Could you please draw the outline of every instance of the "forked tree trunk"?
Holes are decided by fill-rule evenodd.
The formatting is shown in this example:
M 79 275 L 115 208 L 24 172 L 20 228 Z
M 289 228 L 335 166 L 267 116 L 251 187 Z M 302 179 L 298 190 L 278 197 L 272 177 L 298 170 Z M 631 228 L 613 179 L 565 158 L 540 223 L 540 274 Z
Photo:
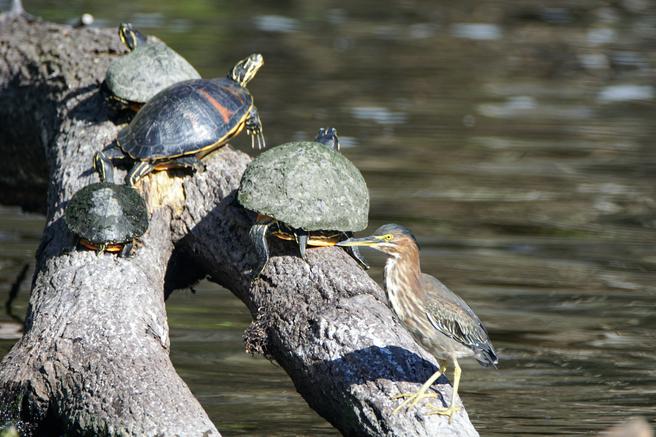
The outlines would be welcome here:
M 193 176 L 161 172 L 146 178 L 141 188 L 153 217 L 135 257 L 127 259 L 74 250 L 74 241 L 61 218 L 68 199 L 79 188 L 97 180 L 90 166 L 93 153 L 114 141 L 117 131 L 98 89 L 110 60 L 123 51 L 113 30 L 68 27 L 30 19 L 20 15 L 6 15 L 0 19 L 0 151 L 5 162 L 0 177 L 0 202 L 46 213 L 47 222 L 39 250 L 25 333 L 0 364 L 0 418 L 14 418 L 27 433 L 154 435 L 218 435 L 218 431 L 171 365 L 164 296 L 173 289 L 205 275 L 234 292 L 248 306 L 254 321 L 247 334 L 247 349 L 274 359 L 286 370 L 309 405 L 346 435 L 477 435 L 463 409 L 450 425 L 445 417 L 424 415 L 423 407 L 410 413 L 390 414 L 398 402 L 389 398 L 400 392 L 413 391 L 435 371 L 435 361 L 417 345 L 388 310 L 381 288 L 339 248 L 309 250 L 307 263 L 296 256 L 290 244 L 272 243 L 274 256 L 258 281 L 251 283 L 247 274 L 256 261 L 247 235 L 253 216 L 234 203 L 236 189 L 249 157 L 226 146 L 207 158 L 207 171 Z M 451 388 L 443 378 L 434 389 L 448 400 Z

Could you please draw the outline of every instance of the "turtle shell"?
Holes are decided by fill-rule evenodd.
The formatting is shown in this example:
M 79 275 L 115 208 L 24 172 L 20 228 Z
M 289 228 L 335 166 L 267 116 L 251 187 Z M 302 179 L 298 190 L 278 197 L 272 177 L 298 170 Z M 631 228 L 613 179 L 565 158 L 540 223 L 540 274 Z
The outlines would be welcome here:
M 129 53 L 113 61 L 107 71 L 105 81 L 108 88 L 118 98 L 126 101 L 140 103 L 146 102 L 163 89 L 175 83 L 187 80 L 200 78 L 199 74 L 192 65 L 187 62 L 184 58 L 163 43 L 152 43 L 139 46 Z
M 78 236 L 95 244 L 124 243 L 132 240 L 144 234 L 148 227 L 148 212 L 144 201 L 137 191 L 129 186 L 102 182 L 88 185 L 76 192 L 70 200 L 65 211 L 65 220 L 70 230 Z
M 119 132 L 117 142 L 121 149 L 134 159 L 148 161 L 159 160 L 192 154 L 223 144 L 242 129 L 253 105 L 253 99 L 249 91 L 230 78 L 208 80 L 199 79 L 181 82 L 173 85 L 158 93 L 144 105 L 126 128 Z
M 257 213 L 267 215 L 292 227 L 308 231 L 331 230 L 347 232 L 360 231 L 367 227 L 369 207 L 369 193 L 362 175 L 352 162 L 338 152 L 322 144 L 315 142 L 295 142 L 281 145 L 262 153 L 248 165 L 242 177 L 238 194 L 238 199 L 242 206 Z

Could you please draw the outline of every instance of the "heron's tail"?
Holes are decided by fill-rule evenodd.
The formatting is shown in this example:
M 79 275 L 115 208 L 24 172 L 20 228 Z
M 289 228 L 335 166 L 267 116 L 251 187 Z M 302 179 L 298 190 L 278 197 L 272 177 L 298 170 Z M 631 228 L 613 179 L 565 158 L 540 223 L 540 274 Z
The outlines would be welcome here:
M 483 344 L 476 350 L 475 355 L 476 360 L 484 367 L 495 367 L 498 363 L 498 358 L 496 353 L 491 343 L 487 342 Z

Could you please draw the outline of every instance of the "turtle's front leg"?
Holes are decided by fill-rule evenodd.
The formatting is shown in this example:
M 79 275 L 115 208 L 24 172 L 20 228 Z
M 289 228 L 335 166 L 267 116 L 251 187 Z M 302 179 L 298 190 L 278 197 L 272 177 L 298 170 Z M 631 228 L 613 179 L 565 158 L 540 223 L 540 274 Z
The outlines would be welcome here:
M 251 110 L 245 125 L 248 136 L 249 134 L 252 138 L 252 148 L 258 147 L 256 148 L 260 149 L 266 147 L 266 143 L 263 134 L 263 129 L 261 121 L 257 110 L 254 105 Z
M 357 261 L 364 270 L 368 270 L 370 267 L 364 258 L 361 254 L 357 246 L 347 246 L 342 248 L 353 258 Z M 343 234 L 348 238 L 352 237 L 353 234 L 349 232 Z
M 106 243 L 100 243 L 102 244 L 98 244 L 96 248 L 96 255 L 99 256 L 105 252 L 107 246 Z
M 133 256 L 134 254 L 133 249 L 134 251 L 134 244 L 133 242 L 129 242 L 125 244 L 124 244 L 120 252 L 119 253 L 119 257 L 124 258 L 128 258 Z
M 125 183 L 130 186 L 135 187 L 136 182 L 154 170 L 154 166 L 150 163 L 145 161 L 137 161 L 125 178 Z
M 269 251 L 267 239 L 267 233 L 269 226 L 273 223 L 273 219 L 268 218 L 259 219 L 250 227 L 249 235 L 253 243 L 258 259 L 258 264 L 252 271 L 252 278 L 253 280 L 257 279 L 269 260 Z
M 295 233 L 296 239 L 299 246 L 299 250 L 301 258 L 305 260 L 305 257 L 308 239 L 308 232 L 299 229 Z
M 129 159 L 126 155 L 115 142 L 113 144 L 103 150 L 102 152 L 111 162 Z
M 167 165 L 167 168 L 185 168 L 190 169 L 194 172 L 201 172 L 205 171 L 206 167 L 204 163 L 197 157 L 192 155 L 193 156 L 186 156 L 174 159 L 172 162 Z

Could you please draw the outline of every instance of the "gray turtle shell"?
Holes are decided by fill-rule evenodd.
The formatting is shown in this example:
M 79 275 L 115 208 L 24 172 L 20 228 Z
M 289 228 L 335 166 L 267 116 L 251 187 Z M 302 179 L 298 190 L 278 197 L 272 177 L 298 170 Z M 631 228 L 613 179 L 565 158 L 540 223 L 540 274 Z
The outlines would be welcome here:
M 238 199 L 242 206 L 258 213 L 270 216 L 292 227 L 307 231 L 330 230 L 349 232 L 359 231 L 368 227 L 369 195 L 365 180 L 354 164 L 341 154 L 322 144 L 314 142 L 296 142 L 281 145 L 262 153 L 248 165 L 242 177 L 238 194 Z
M 145 202 L 136 190 L 126 185 L 120 185 L 104 182 L 87 185 L 76 192 L 70 200 L 65 211 L 65 221 L 72 232 L 82 238 L 96 244 L 102 244 L 111 243 L 116 244 L 128 242 L 144 234 L 148 227 L 148 214 Z
M 184 58 L 163 43 L 149 43 L 137 47 L 129 53 L 113 61 L 108 68 L 105 79 L 107 87 L 118 98 L 127 101 L 139 103 L 145 103 L 161 90 L 175 83 L 187 80 L 200 78 L 199 74 L 192 65 L 187 62 Z

